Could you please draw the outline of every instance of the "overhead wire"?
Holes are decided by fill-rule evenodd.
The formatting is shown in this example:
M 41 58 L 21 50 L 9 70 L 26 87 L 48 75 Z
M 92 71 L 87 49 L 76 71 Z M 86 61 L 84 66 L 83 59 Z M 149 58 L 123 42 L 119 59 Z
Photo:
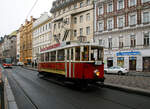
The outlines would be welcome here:
M 26 17 L 26 20 L 36 5 L 38 1 L 38 0 L 35 1 L 35 2 L 28 13 Z

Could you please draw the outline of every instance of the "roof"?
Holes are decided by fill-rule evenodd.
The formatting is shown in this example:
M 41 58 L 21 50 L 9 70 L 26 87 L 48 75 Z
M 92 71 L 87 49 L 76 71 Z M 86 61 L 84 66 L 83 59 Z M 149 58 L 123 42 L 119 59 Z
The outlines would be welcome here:
M 102 48 L 104 47 L 95 43 L 83 43 L 75 42 L 71 43 L 70 41 L 70 43 L 66 42 L 60 44 L 58 44 L 60 43 L 52 45 L 43 49 L 42 49 L 40 53 L 44 53 L 53 51 L 62 49 L 74 47 L 81 46 L 93 46 L 102 47 Z

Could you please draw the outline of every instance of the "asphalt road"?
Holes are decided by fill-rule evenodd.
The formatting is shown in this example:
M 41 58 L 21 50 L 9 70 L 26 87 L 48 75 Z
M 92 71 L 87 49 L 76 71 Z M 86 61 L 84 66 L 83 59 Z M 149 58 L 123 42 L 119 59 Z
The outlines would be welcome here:
M 14 67 L 11 69 L 6 69 L 2 72 L 8 76 L 8 80 L 9 82 L 15 97 L 19 109 L 150 109 L 150 97 L 143 96 L 125 92 L 120 91 L 106 88 L 97 88 L 93 87 L 93 89 L 91 88 L 88 90 L 80 90 L 77 88 L 63 86 L 52 82 L 46 79 L 42 79 L 37 77 L 37 73 L 38 72 L 29 70 L 19 67 Z

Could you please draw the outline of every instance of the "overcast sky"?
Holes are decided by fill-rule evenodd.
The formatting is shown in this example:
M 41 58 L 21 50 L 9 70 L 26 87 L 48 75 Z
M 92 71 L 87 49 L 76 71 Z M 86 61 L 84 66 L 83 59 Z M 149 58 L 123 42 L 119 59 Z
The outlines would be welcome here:
M 20 26 L 22 23 L 23 25 L 28 14 L 36 0 L 1 0 L 0 5 L 0 37 L 6 35 L 4 34 L 9 34 L 15 30 L 17 30 Z M 55 0 L 38 0 L 37 4 L 36 5 L 32 11 L 29 15 L 28 19 L 30 19 L 30 17 L 31 15 L 36 18 L 37 18 L 44 12 L 49 12 L 51 8 L 52 4 L 52 2 Z

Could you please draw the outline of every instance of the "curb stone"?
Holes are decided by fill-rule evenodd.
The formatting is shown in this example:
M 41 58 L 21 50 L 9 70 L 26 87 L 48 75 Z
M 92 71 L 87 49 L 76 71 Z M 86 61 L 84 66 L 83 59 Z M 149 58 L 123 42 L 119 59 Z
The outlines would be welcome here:
M 148 90 L 137 88 L 131 87 L 120 85 L 108 83 L 104 83 L 104 86 L 112 89 L 115 89 L 127 92 L 132 93 L 138 94 L 146 96 L 149 96 L 150 98 L 150 91 Z

